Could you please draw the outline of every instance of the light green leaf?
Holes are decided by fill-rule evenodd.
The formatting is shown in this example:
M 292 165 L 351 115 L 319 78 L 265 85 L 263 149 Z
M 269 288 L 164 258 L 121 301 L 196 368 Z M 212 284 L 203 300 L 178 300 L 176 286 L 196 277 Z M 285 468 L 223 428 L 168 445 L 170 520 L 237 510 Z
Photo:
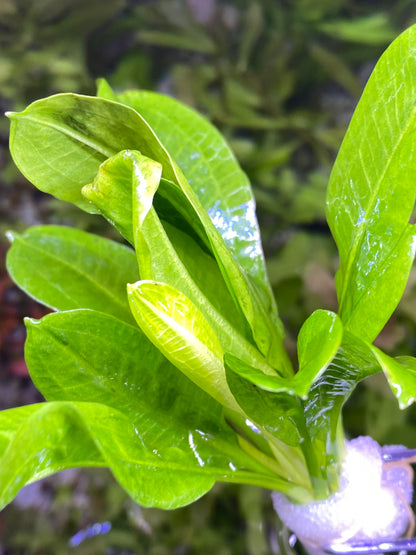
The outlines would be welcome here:
M 286 392 L 292 395 L 296 395 L 305 399 L 312 384 L 325 370 L 336 354 L 342 340 L 343 330 L 340 318 L 332 312 L 323 310 L 317 310 L 308 318 L 301 328 L 298 339 L 298 348 L 299 370 L 293 378 L 285 379 L 278 376 L 267 375 L 259 369 L 251 366 L 230 353 L 225 353 L 225 361 L 228 367 L 237 374 L 263 390 L 271 392 Z
M 201 457 L 203 453 L 212 460 L 220 453 L 222 457 L 229 457 L 224 464 L 241 465 L 252 468 L 238 446 L 236 434 L 225 423 L 222 406 L 187 378 L 160 353 L 140 330 L 102 313 L 84 309 L 51 314 L 38 321 L 26 319 L 28 336 L 25 348 L 25 354 L 30 374 L 36 386 L 48 401 L 79 401 L 105 404 L 123 412 L 140 432 L 141 441 L 150 450 L 155 449 L 161 456 L 168 458 L 173 447 L 194 461 L 197 451 L 200 462 L 208 462 Z M 194 439 L 189 443 L 190 432 Z M 200 441 L 205 445 L 199 449 Z
M 181 442 L 185 429 L 197 428 L 209 431 L 216 429 L 219 435 L 225 430 L 221 406 L 188 379 L 168 361 L 137 327 L 131 326 L 103 313 L 84 309 L 50 314 L 39 320 L 26 319 L 27 335 L 25 355 L 32 380 L 48 401 L 89 401 L 108 405 L 120 409 L 135 423 L 148 421 L 149 429 L 158 430 L 157 438 L 164 436 L 172 442 Z
M 104 466 L 105 462 L 87 432 L 77 412 L 67 405 L 45 403 L 32 405 L 28 410 L 26 406 L 0 412 L 0 429 L 4 430 L 9 426 L 11 421 L 16 421 L 12 433 L 0 459 L 0 508 L 6 506 L 17 494 L 21 488 L 30 483 L 65 469 L 80 466 Z
M 132 227 L 132 209 L 133 187 L 140 185 L 140 195 L 135 195 L 135 199 L 139 204 L 144 218 L 152 205 L 153 197 L 159 184 L 162 172 L 162 168 L 160 164 L 142 155 L 138 152 L 125 150 L 118 153 L 101 164 L 97 174 L 92 183 L 82 188 L 82 195 L 96 206 L 104 217 L 117 228 L 124 238 L 134 245 L 134 235 Z
M 267 468 L 251 459 L 239 447 L 235 433 L 225 424 L 221 406 L 179 372 L 161 355 L 138 329 L 123 323 L 110 316 L 89 310 L 76 310 L 48 315 L 39 321 L 27 320 L 28 332 L 26 354 L 31 375 L 36 384 L 53 406 L 59 405 L 55 401 L 74 401 L 78 408 L 83 405 L 94 408 L 93 412 L 85 412 L 85 425 L 107 464 L 133 497 L 143 504 L 161 506 L 167 508 L 192 501 L 208 483 L 212 485 L 214 479 L 268 485 L 270 481 L 285 491 L 290 489 L 289 485 L 271 474 Z M 105 425 L 103 434 L 94 422 L 96 409 L 100 411 L 100 421 L 107 407 L 117 409 Z M 43 436 L 37 437 L 38 449 L 47 449 L 44 439 L 49 436 L 42 423 L 37 423 L 43 430 Z M 48 473 L 57 471 L 52 453 Z M 76 464 L 66 455 L 66 467 Z M 0 413 L 0 430 L 2 426 L 4 412 Z M 190 473 L 190 480 L 185 480 L 185 470 Z M 97 464 L 97 457 L 91 457 L 92 464 Z M 130 458 L 138 459 L 132 465 Z M 7 441 L 11 440 L 9 431 Z
M 224 473 L 224 468 L 202 468 L 195 457 L 183 457 L 181 450 L 171 449 L 168 460 L 143 445 L 140 432 L 121 412 L 107 406 L 93 403 L 58 402 L 37 405 L 38 409 L 20 426 L 0 461 L 0 506 L 6 505 L 24 485 L 64 469 L 79 466 L 108 466 L 116 478 L 136 502 L 146 506 L 158 506 L 165 509 L 174 508 L 192 502 L 211 488 L 217 475 Z
M 36 405 L 27 405 L 10 410 L 6 410 L 0 411 L 0 457 L 1 457 L 21 424 L 36 410 Z
M 373 341 L 388 320 L 402 295 L 415 253 L 415 228 L 409 222 L 415 200 L 414 176 L 416 169 L 416 158 L 414 148 L 414 132 L 416 128 L 416 82 L 414 78 L 416 71 L 416 27 L 410 27 L 390 46 L 381 58 L 368 82 L 341 147 L 331 175 L 327 199 L 327 218 L 340 253 L 340 267 L 337 277 L 337 289 L 340 306 L 340 316 L 347 330 L 368 341 Z
M 338 315 L 330 311 L 324 310 L 317 310 L 305 321 L 299 333 L 297 346 L 298 354 L 299 370 L 293 380 L 296 384 L 296 391 L 299 396 L 305 397 L 311 385 L 324 371 L 328 366 L 336 354 L 342 340 L 343 334 L 343 327 L 340 319 Z
M 141 117 L 126 106 L 102 99 L 72 94 L 59 94 L 32 103 L 22 113 L 8 113 L 11 120 L 10 143 L 10 150 L 17 167 L 38 189 L 51 194 L 60 199 L 72 202 L 87 211 L 94 211 L 92 206 L 81 195 L 82 186 L 93 181 L 100 164 L 107 158 L 119 151 L 128 148 L 140 150 L 144 142 L 156 143 L 151 130 L 144 123 L 143 130 Z
M 232 190 L 239 200 L 231 206 L 239 206 L 231 215 L 224 213 L 222 207 L 216 207 L 213 218 L 222 234 L 216 229 L 201 202 L 179 168 L 143 117 L 130 107 L 108 100 L 71 94 L 61 94 L 35 102 L 20 114 L 10 113 L 11 123 L 10 147 L 15 163 L 26 177 L 38 188 L 61 199 L 70 201 L 89 211 L 95 211 L 94 206 L 84 200 L 81 191 L 83 186 L 93 181 L 101 162 L 118 152 L 127 149 L 136 150 L 161 164 L 163 169 L 162 176 L 175 185 L 187 206 L 186 211 L 196 213 L 193 219 L 201 222 L 204 236 L 201 240 L 209 242 L 228 286 L 249 324 L 255 341 L 261 351 L 282 374 L 291 374 L 290 362 L 283 347 L 283 327 L 277 315 L 271 290 L 263 280 L 257 278 L 262 272 L 263 257 L 256 228 L 252 226 L 241 228 L 239 221 L 253 224 L 255 217 L 253 201 L 239 193 L 239 182 L 244 191 L 243 183 L 233 178 L 233 173 L 241 171 L 233 160 L 232 171 L 222 164 L 222 154 L 227 160 L 230 155 L 225 143 L 217 152 L 218 143 L 210 144 L 211 136 L 207 136 L 206 157 L 218 160 L 218 171 L 222 171 L 233 184 Z M 241 249 L 246 253 L 246 261 L 252 259 L 250 274 L 251 279 L 244 273 L 235 258 Z M 235 240 L 241 246 L 230 253 L 223 240 L 223 236 L 228 236 L 229 241 Z M 205 181 L 205 186 L 210 187 L 209 181 Z M 222 189 L 221 198 L 226 197 Z M 193 129 L 197 135 L 201 131 Z
M 348 332 L 344 332 L 343 341 L 335 356 L 325 371 L 314 383 L 309 392 L 307 400 L 303 402 L 306 425 L 318 462 L 318 468 L 324 469 L 330 490 L 334 492 L 337 487 L 341 462 L 343 458 L 343 452 L 344 438 L 342 428 L 341 412 L 343 406 L 359 382 L 380 370 L 380 366 L 372 351 L 371 346 Z
M 254 427 L 267 438 L 270 447 L 275 456 L 274 463 L 278 474 L 284 477 L 292 483 L 311 491 L 311 483 L 303 454 L 304 449 L 309 450 L 310 441 L 305 426 L 305 421 L 301 406 L 295 396 L 284 393 L 272 393 L 259 388 L 240 376 L 235 371 L 235 365 L 231 368 L 227 362 L 236 362 L 226 356 L 225 363 L 227 381 L 233 395 Z
M 22 234 L 8 233 L 13 245 L 7 253 L 7 268 L 13 280 L 27 293 L 44 304 L 56 310 L 67 310 L 77 308 L 89 308 L 103 311 L 129 323 L 134 323 L 128 303 L 126 292 L 126 282 L 138 280 L 139 275 L 134 251 L 118 243 L 78 230 L 61 226 L 38 226 L 31 228 Z
M 173 445 L 163 453 L 143 444 L 141 430 L 119 411 L 105 405 L 80 402 L 50 402 L 31 406 L 30 412 L 25 407 L 0 412 L 0 429 L 15 416 L 21 421 L 0 460 L 0 508 L 4 507 L 18 492 L 25 485 L 65 469 L 81 466 L 107 466 L 121 485 L 135 501 L 143 506 L 154 506 L 166 509 L 173 509 L 190 503 L 211 489 L 216 480 L 256 484 L 265 487 L 287 490 L 287 483 L 267 472 L 263 474 L 237 468 L 233 470 L 224 463 L 224 457 L 208 457 L 203 466 L 197 456 L 206 457 L 204 440 L 189 433 L 187 438 L 189 455 Z
M 152 205 L 160 177 L 160 165 L 134 151 L 122 151 L 102 164 L 93 185 L 84 187 L 83 192 L 123 233 L 135 246 L 141 276 L 143 279 L 163 282 L 173 286 L 188 297 L 201 311 L 213 328 L 225 349 L 238 351 L 241 357 L 251 362 L 257 362 L 260 366 L 268 368 L 262 356 L 249 342 L 251 334 L 247 332 L 247 327 L 228 290 L 214 257 L 201 245 L 194 241 L 188 234 L 160 219 Z M 162 187 L 162 196 L 156 204 L 161 215 L 195 235 L 191 227 L 186 225 L 172 204 L 164 205 L 168 198 L 172 201 L 172 194 L 176 187 L 163 180 Z M 133 228 L 133 232 L 127 230 Z
M 178 185 L 183 195 L 182 206 L 190 205 L 201 222 L 218 263 L 231 292 L 235 297 L 251 328 L 253 336 L 260 350 L 282 374 L 287 375 L 292 373 L 289 360 L 283 347 L 283 326 L 278 317 L 274 299 L 266 274 L 264 259 L 255 211 L 255 205 L 248 179 L 239 166 L 229 147 L 219 132 L 201 116 L 173 99 L 154 93 L 142 91 L 130 91 L 117 96 L 118 101 L 137 110 L 151 126 L 169 153 L 169 161 L 175 177 L 163 176 Z M 165 167 L 165 162 L 160 157 L 155 159 Z M 219 238 L 219 233 L 231 251 L 231 253 Z M 212 219 L 218 235 L 210 225 Z M 241 272 L 240 266 L 246 271 L 247 275 Z
M 205 118 L 185 105 L 170 97 L 149 91 L 129 91 L 115 96 L 118 101 L 135 109 L 146 120 L 181 170 L 199 199 L 204 209 L 208 212 L 241 266 L 253 277 L 268 286 L 259 230 L 255 213 L 254 197 L 247 177 L 240 167 L 232 151 L 219 131 Z M 111 90 L 104 91 L 103 82 L 98 93 L 102 95 L 109 95 Z
M 377 348 L 373 346 L 373 352 L 387 378 L 393 392 L 397 398 L 401 409 L 405 409 L 415 402 L 416 398 L 416 358 L 409 356 L 404 356 L 393 358 L 387 355 Z
M 190 379 L 220 403 L 233 410 L 239 411 L 239 408 L 230 392 L 226 381 L 223 363 L 223 352 L 220 342 L 206 319 L 189 298 L 170 285 L 151 281 L 142 281 L 128 286 L 128 296 L 132 312 L 139 326 L 156 347 L 178 368 Z
M 349 41 L 361 44 L 368 44 L 373 45 L 386 44 L 395 38 L 396 34 L 389 20 L 389 14 L 379 12 L 370 15 L 348 19 L 325 21 L 319 24 L 319 30 L 339 40 Z

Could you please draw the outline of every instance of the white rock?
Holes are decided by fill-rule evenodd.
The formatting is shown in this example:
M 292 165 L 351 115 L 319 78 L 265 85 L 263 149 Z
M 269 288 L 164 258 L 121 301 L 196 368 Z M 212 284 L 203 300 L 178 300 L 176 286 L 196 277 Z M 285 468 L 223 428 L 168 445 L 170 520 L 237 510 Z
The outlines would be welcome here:
M 411 503 L 413 493 L 411 474 L 402 466 L 386 467 L 383 463 L 380 446 L 371 437 L 360 437 L 346 443 L 346 455 L 343 465 L 340 480 L 340 489 L 327 500 L 306 505 L 294 505 L 282 494 L 276 492 L 272 493 L 274 506 L 281 519 L 297 536 L 305 546 L 319 552 L 319 548 L 332 544 L 348 541 L 396 539 L 405 533 L 409 525 L 409 510 L 405 503 Z

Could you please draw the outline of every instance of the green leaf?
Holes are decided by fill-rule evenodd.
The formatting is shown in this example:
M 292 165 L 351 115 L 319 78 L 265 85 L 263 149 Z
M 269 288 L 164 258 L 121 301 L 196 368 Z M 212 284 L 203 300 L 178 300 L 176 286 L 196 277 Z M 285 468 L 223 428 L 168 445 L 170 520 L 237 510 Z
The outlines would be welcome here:
M 160 164 L 142 155 L 138 152 L 125 150 L 118 153 L 101 164 L 93 183 L 82 187 L 82 195 L 96 206 L 101 214 L 134 246 L 134 235 L 132 225 L 132 209 L 133 187 L 140 186 L 140 195 L 136 195 L 135 199 L 139 204 L 144 218 L 152 205 L 153 197 L 159 184 L 162 172 L 162 168 Z
M 293 378 L 285 379 L 278 376 L 267 375 L 259 369 L 251 366 L 230 353 L 225 353 L 225 361 L 229 369 L 263 390 L 271 392 L 286 392 L 292 395 L 296 395 L 305 399 L 312 384 L 326 369 L 336 354 L 342 340 L 343 332 L 342 323 L 337 315 L 329 311 L 317 310 L 308 318 L 301 328 L 298 338 L 298 348 L 299 370 Z
M 386 44 L 395 38 L 396 34 L 390 23 L 388 14 L 379 12 L 367 16 L 359 17 L 355 17 L 352 19 L 342 19 L 323 22 L 319 24 L 319 30 L 339 40 L 351 41 L 360 44 L 368 44 L 373 45 Z
M 341 147 L 331 175 L 327 199 L 327 218 L 339 250 L 340 268 L 337 277 L 337 289 L 340 306 L 340 316 L 347 330 L 368 341 L 373 341 L 388 320 L 402 295 L 414 257 L 416 243 L 414 226 L 408 223 L 415 200 L 414 176 L 416 169 L 416 158 L 414 154 L 414 134 L 416 123 L 416 82 L 414 78 L 416 71 L 416 27 L 411 27 L 390 46 L 381 58 L 368 82 Z
M 128 286 L 128 294 L 132 312 L 140 328 L 163 354 L 190 379 L 220 403 L 233 410 L 239 411 L 239 408 L 230 392 L 226 381 L 223 363 L 223 351 L 220 343 L 215 333 L 203 315 L 188 297 L 170 285 L 151 281 L 142 281 Z
M 392 390 L 398 400 L 401 409 L 405 409 L 415 402 L 416 396 L 416 358 L 409 356 L 404 356 L 393 358 L 387 355 L 377 348 L 373 346 L 373 352 L 385 374 Z
M 122 444 L 122 452 L 117 452 L 117 433 L 110 429 L 106 431 L 110 441 L 116 441 L 112 460 L 105 455 L 106 462 L 118 477 L 146 481 L 149 497 L 143 501 L 141 489 L 133 492 L 133 497 L 146 504 L 166 507 L 166 503 L 183 503 L 184 496 L 195 496 L 201 481 L 192 475 L 194 471 L 201 477 L 202 483 L 211 482 L 214 476 L 224 480 L 267 485 L 268 480 L 276 480 L 265 467 L 250 459 L 238 446 L 235 433 L 225 424 L 221 406 L 173 367 L 138 329 L 123 323 L 110 316 L 89 310 L 75 310 L 48 315 L 39 321 L 27 320 L 28 334 L 26 353 L 29 368 L 35 383 L 49 401 L 64 401 L 85 402 L 96 407 L 108 406 L 123 411 L 123 427 L 134 430 L 135 435 L 130 446 L 127 435 Z M 142 450 L 137 456 L 147 459 L 142 468 L 124 468 L 124 454 L 133 451 Z M 100 435 L 91 422 L 92 415 L 86 414 L 86 423 L 91 431 L 91 436 L 102 451 Z M 182 468 L 190 471 L 190 481 L 185 481 L 183 472 L 175 473 Z M 157 483 L 172 480 L 166 492 Z M 172 488 L 176 488 L 176 494 L 181 500 L 170 498 Z M 279 484 L 286 490 L 288 484 Z
M 199 199 L 204 209 L 208 212 L 241 266 L 253 277 L 268 286 L 259 230 L 255 213 L 254 197 L 247 176 L 241 169 L 229 146 L 218 130 L 205 118 L 190 108 L 170 97 L 149 91 L 128 91 L 116 96 L 118 101 L 136 110 L 146 120 L 181 170 Z M 104 94 L 104 90 L 101 86 L 99 93 Z M 110 94 L 107 88 L 106 96 Z
M 0 459 L 0 508 L 8 504 L 23 486 L 62 470 L 79 466 L 108 466 L 120 484 L 136 502 L 144 506 L 154 506 L 166 509 L 172 509 L 190 503 L 211 489 L 216 479 L 269 486 L 273 488 L 285 487 L 285 483 L 269 474 L 262 474 L 238 469 L 232 470 L 220 457 L 207 459 L 205 466 L 198 461 L 199 451 L 204 458 L 204 441 L 190 433 L 187 437 L 189 455 L 172 445 L 164 454 L 143 444 L 141 431 L 119 411 L 105 405 L 79 402 L 50 402 L 31 406 L 30 412 L 20 408 L 0 412 L 0 429 L 15 416 L 21 421 L 21 410 L 27 418 L 20 424 Z
M 56 310 L 67 310 L 77 308 L 89 308 L 103 311 L 129 323 L 134 323 L 128 303 L 125 283 L 138 280 L 139 275 L 134 251 L 118 243 L 78 230 L 61 226 L 39 226 L 31 228 L 22 234 L 9 233 L 12 245 L 7 254 L 7 268 L 13 280 L 27 293 L 44 304 Z
M 249 342 L 251 334 L 247 334 L 247 327 L 228 290 L 214 257 L 186 233 L 166 222 L 162 222 L 152 205 L 160 177 L 160 165 L 135 151 L 122 151 L 102 164 L 99 172 L 93 184 L 83 188 L 83 192 L 104 214 L 135 246 L 141 277 L 146 280 L 151 280 L 166 283 L 174 287 L 189 298 L 205 316 L 217 335 L 225 349 L 238 351 L 241 357 L 262 367 L 270 370 L 261 355 Z M 175 212 L 175 207 L 170 204 L 161 207 L 160 202 L 156 204 L 161 216 L 166 217 L 195 235 L 191 227 L 184 225 L 180 215 L 171 217 Z M 163 181 L 161 194 L 172 200 L 172 191 L 177 189 L 173 184 Z
M 232 359 L 225 357 L 225 365 L 227 382 L 234 397 L 254 427 L 265 436 L 276 458 L 274 462 L 277 473 L 292 482 L 310 491 L 311 487 L 310 480 L 302 452 L 308 440 L 302 408 L 295 397 L 284 393 L 272 393 L 259 388 L 237 374 L 228 364 Z
M 283 347 L 283 326 L 277 315 L 274 298 L 267 278 L 252 192 L 247 177 L 242 171 L 230 149 L 219 132 L 201 116 L 173 99 L 155 93 L 139 91 L 130 91 L 117 96 L 119 101 L 137 110 L 151 126 L 169 153 L 169 161 L 176 177 L 163 176 L 180 186 L 183 196 L 182 205 L 190 204 L 204 228 L 211 247 L 231 292 L 235 297 L 251 328 L 255 340 L 262 353 L 284 374 L 291 374 L 291 367 Z M 216 228 L 231 251 L 228 250 L 211 227 L 207 212 Z M 165 167 L 165 163 L 160 157 L 155 159 Z M 241 273 L 240 265 L 248 274 Z M 150 157 L 149 152 L 141 151 Z
M 341 461 L 342 461 L 344 440 L 342 429 L 341 412 L 343 406 L 359 382 L 380 370 L 380 366 L 372 350 L 372 346 L 349 333 L 344 331 L 342 344 L 337 353 L 323 374 L 312 386 L 309 392 L 307 400 L 303 402 L 306 425 L 318 462 L 318 467 L 323 469 L 327 476 L 327 480 L 331 490 L 335 491 L 337 487 Z
M 37 188 L 56 197 L 73 203 L 88 211 L 93 211 L 92 207 L 81 195 L 82 186 L 92 181 L 103 161 L 117 152 L 126 148 L 141 149 L 142 137 L 137 132 L 137 120 L 142 120 L 134 111 L 117 103 L 101 99 L 72 94 L 60 94 L 31 103 L 22 113 L 8 113 L 11 120 L 10 141 L 10 150 L 17 167 Z M 144 139 L 153 133 L 147 128 Z
M 287 375 L 291 373 L 290 363 L 283 346 L 283 327 L 277 315 L 271 290 L 261 278 L 264 267 L 252 198 L 246 180 L 234 158 L 230 158 L 229 150 L 220 135 L 216 134 L 217 142 L 208 135 L 205 151 L 206 160 L 215 159 L 226 183 L 229 179 L 232 183 L 232 189 L 225 189 L 237 197 L 231 206 L 239 208 L 225 214 L 221 206 L 215 208 L 214 220 L 222 235 L 214 227 L 204 207 L 180 170 L 147 122 L 132 108 L 109 100 L 70 94 L 61 94 L 35 102 L 20 114 L 10 113 L 11 123 L 10 149 L 16 164 L 25 176 L 40 189 L 54 195 L 58 198 L 72 202 L 87 210 L 95 211 L 93 205 L 85 201 L 81 191 L 83 186 L 93 181 L 101 162 L 118 152 L 127 149 L 136 150 L 161 164 L 163 169 L 162 176 L 174 184 L 191 210 L 201 223 L 209 243 L 220 267 L 230 291 L 237 301 L 250 326 L 256 343 L 261 351 L 280 372 Z M 236 259 L 242 250 L 245 254 L 245 261 L 249 262 L 251 279 L 245 275 Z M 232 253 L 228 250 L 223 240 L 223 236 L 236 245 Z M 221 198 L 225 197 L 224 190 L 215 189 L 215 194 L 221 190 Z M 193 130 L 198 136 L 201 132 L 199 128 Z M 160 106 L 155 105 L 154 109 L 162 110 Z
M 312 383 L 321 375 L 331 362 L 336 354 L 341 343 L 343 335 L 343 327 L 340 319 L 338 315 L 330 311 L 324 310 L 316 310 L 304 323 L 299 333 L 297 346 L 298 352 L 299 370 L 293 380 L 296 384 L 296 391 L 299 396 L 305 397 Z
M 56 402 L 41 405 L 19 428 L 0 461 L 0 505 L 4 506 L 16 495 L 20 488 L 29 483 L 61 470 L 77 466 L 108 466 L 116 478 L 134 500 L 145 506 L 158 506 L 162 508 L 173 508 L 192 502 L 211 488 L 215 481 L 215 471 L 220 475 L 224 468 L 202 469 L 195 457 L 184 458 L 180 449 L 172 449 L 169 460 L 165 460 L 152 450 L 143 446 L 139 430 L 120 412 L 107 406 L 91 403 Z
M 165 429 L 166 436 L 176 440 L 183 435 L 182 426 L 221 430 L 222 407 L 198 388 L 180 372 L 160 353 L 140 330 L 103 313 L 82 309 L 47 315 L 40 320 L 26 319 L 27 335 L 25 354 L 31 376 L 36 386 L 49 401 L 89 401 L 108 405 L 120 409 L 134 422 L 146 420 L 155 424 L 154 428 Z
M 35 409 L 36 405 L 26 405 L 16 409 L 0 411 L 0 457 L 2 456 L 14 435 L 22 423 L 32 414 Z
M 78 414 L 68 405 L 44 403 L 31 405 L 27 407 L 21 407 L 0 412 L 0 430 L 9 429 L 10 422 L 15 422 L 12 433 L 0 459 L 0 508 L 6 506 L 17 494 L 21 488 L 30 483 L 65 469 L 80 466 L 104 466 L 105 463 L 99 451 L 89 437 Z

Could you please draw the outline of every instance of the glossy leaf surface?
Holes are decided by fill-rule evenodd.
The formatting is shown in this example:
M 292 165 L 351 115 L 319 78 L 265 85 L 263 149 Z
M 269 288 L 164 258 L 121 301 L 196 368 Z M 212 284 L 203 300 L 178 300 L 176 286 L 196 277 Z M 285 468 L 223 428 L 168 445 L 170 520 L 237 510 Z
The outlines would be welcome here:
M 304 322 L 298 336 L 297 348 L 298 352 L 299 371 L 293 380 L 297 385 L 296 392 L 300 397 L 305 397 L 312 383 L 321 375 L 331 362 L 337 352 L 342 340 L 343 334 L 343 327 L 339 316 L 332 312 L 325 310 L 317 310 Z
M 14 161 L 24 175 L 38 188 L 59 198 L 73 203 L 88 211 L 94 211 L 81 195 L 82 186 L 93 181 L 100 165 L 105 159 L 126 148 L 140 149 L 142 141 L 137 131 L 137 120 L 141 119 L 134 111 L 115 103 L 96 98 L 72 94 L 59 94 L 32 103 L 22 113 L 8 113 L 11 120 L 10 148 Z
M 255 212 L 254 197 L 247 177 L 240 167 L 233 153 L 223 137 L 215 127 L 202 116 L 171 97 L 148 91 L 129 91 L 112 97 L 111 92 L 102 81 L 98 92 L 133 108 L 145 118 L 178 165 L 221 234 L 241 265 L 248 273 L 268 287 L 260 235 Z
M 189 202 L 201 222 L 225 279 L 248 321 L 258 347 L 283 374 L 291 374 L 291 369 L 282 344 L 283 326 L 278 318 L 274 298 L 266 274 L 253 197 L 249 183 L 224 139 L 215 128 L 200 115 L 175 100 L 150 92 L 132 91 L 116 96 L 120 102 L 132 107 L 146 119 L 167 149 L 175 177 L 164 176 L 178 184 L 184 196 L 183 205 Z M 210 227 L 209 217 L 231 251 L 226 248 Z M 102 86 L 102 94 L 111 96 L 107 87 Z M 247 272 L 247 276 L 240 273 L 239 264 Z M 161 158 L 155 158 L 160 162 L 166 167 Z
M 138 280 L 139 274 L 134 251 L 118 243 L 78 230 L 62 226 L 37 226 L 29 229 L 22 234 L 10 233 L 9 236 L 12 240 L 12 246 L 7 255 L 7 268 L 14 281 L 27 293 L 44 304 L 56 310 L 67 310 L 77 308 L 89 308 L 103 311 L 127 322 L 134 323 L 128 304 L 126 292 L 126 282 Z
M 398 38 L 382 56 L 370 78 L 352 120 L 340 150 L 331 175 L 327 199 L 327 218 L 340 253 L 340 267 L 337 277 L 337 289 L 342 320 L 347 330 L 368 341 L 373 341 L 388 320 L 402 295 L 415 253 L 415 228 L 409 222 L 415 200 L 416 190 L 414 180 L 416 161 L 414 146 L 414 132 L 416 128 L 416 80 L 416 27 L 411 27 Z
M 309 392 L 307 400 L 303 402 L 306 425 L 315 453 L 318 458 L 318 466 L 326 471 L 328 483 L 332 488 L 337 485 L 340 460 L 342 460 L 343 436 L 342 430 L 341 411 L 344 404 L 360 381 L 380 370 L 380 366 L 372 351 L 371 346 L 346 331 L 343 337 L 343 342 L 336 355 L 322 375 L 312 386 Z
M 393 358 L 387 355 L 374 346 L 373 351 L 377 359 L 389 382 L 391 388 L 398 400 L 401 409 L 405 409 L 415 402 L 416 398 L 416 358 L 409 356 L 404 356 Z
M 134 245 L 134 237 L 132 219 L 133 188 L 140 186 L 140 195 L 136 195 L 136 200 L 141 204 L 141 213 L 146 214 L 152 205 L 154 195 L 161 178 L 162 168 L 160 164 L 142 155 L 137 151 L 130 151 L 126 150 L 118 153 L 101 164 L 97 174 L 92 183 L 82 188 L 82 193 L 84 197 L 95 205 L 106 219 L 115 226 L 125 239 Z
M 201 495 L 200 489 L 217 478 L 231 481 L 246 480 L 251 483 L 272 478 L 267 470 L 248 458 L 238 445 L 235 434 L 224 422 L 221 406 L 173 367 L 139 330 L 104 314 L 88 310 L 77 310 L 48 315 L 39 321 L 27 320 L 28 336 L 26 355 L 31 375 L 35 383 L 49 401 L 87 402 L 100 407 L 104 406 L 123 411 L 124 425 L 127 429 L 121 453 L 114 453 L 114 461 L 126 453 L 143 452 L 136 455 L 147 461 L 142 468 L 132 466 L 123 478 L 146 482 L 147 504 L 164 506 L 168 503 L 181 504 Z M 184 481 L 184 473 L 187 468 L 192 479 Z M 54 369 L 59 365 L 62 373 L 58 378 Z M 142 498 L 143 492 L 135 491 L 134 498 Z M 255 471 L 241 474 L 240 468 Z M 135 432 L 128 442 L 130 428 Z M 105 455 L 106 463 L 111 467 L 111 460 Z M 107 433 L 110 437 L 113 432 L 110 428 Z M 97 433 L 94 428 L 92 438 Z
M 132 312 L 140 328 L 162 353 L 190 379 L 220 403 L 234 410 L 240 410 L 227 386 L 223 364 L 223 351 L 220 343 L 215 333 L 203 315 L 189 298 L 170 285 L 151 281 L 143 281 L 128 286 L 129 299 Z
M 257 361 L 267 367 L 259 352 L 244 337 L 247 333 L 247 327 L 231 296 L 215 259 L 203 246 L 182 230 L 162 221 L 153 206 L 154 195 L 159 192 L 160 165 L 135 151 L 122 151 L 103 163 L 93 184 L 83 188 L 83 192 L 125 236 L 134 244 L 142 279 L 164 282 L 176 288 L 191 300 L 205 316 L 226 349 L 238 350 L 243 358 L 249 361 Z M 170 220 L 184 228 L 180 214 L 175 215 L 175 207 L 170 206 L 170 212 L 165 205 L 162 210 L 162 217 L 168 216 Z M 172 189 L 162 191 L 171 199 Z M 192 232 L 192 227 L 184 227 Z
M 323 373 L 334 357 L 342 341 L 343 330 L 340 318 L 335 314 L 329 311 L 317 310 L 306 321 L 300 331 L 298 338 L 299 371 L 292 379 L 283 379 L 279 376 L 267 375 L 259 369 L 249 365 L 230 353 L 225 353 L 225 360 L 229 368 L 241 377 L 246 379 L 261 389 L 271 392 L 287 392 L 292 395 L 296 395 L 305 399 L 312 384 Z
M 20 488 L 26 484 L 61 470 L 78 466 L 108 466 L 122 486 L 126 489 L 133 499 L 143 505 L 157 505 L 163 508 L 172 508 L 191 502 L 211 488 L 215 480 L 215 471 L 203 470 L 196 464 L 191 467 L 180 459 L 180 454 L 168 461 L 163 460 L 150 450 L 145 449 L 140 440 L 140 433 L 122 413 L 108 406 L 91 403 L 79 403 L 59 402 L 43 404 L 20 426 L 0 461 L 0 501 L 3 506 L 12 500 Z M 185 480 L 189 488 L 182 488 Z
M 10 147 L 15 163 L 26 177 L 40 189 L 64 200 L 72 202 L 89 211 L 97 211 L 82 195 L 82 187 L 93 181 L 101 163 L 107 158 L 125 149 L 136 150 L 161 164 L 163 169 L 162 176 L 174 184 L 189 207 L 188 212 L 194 212 L 201 224 L 229 288 L 248 322 L 257 345 L 263 354 L 274 359 L 270 361 L 283 374 L 291 374 L 290 364 L 283 347 L 283 327 L 277 315 L 274 300 L 267 282 L 256 278 L 257 269 L 249 278 L 242 270 L 233 253 L 229 251 L 224 242 L 227 234 L 235 239 L 240 232 L 232 231 L 235 220 L 225 224 L 222 214 L 216 228 L 194 191 L 173 159 L 144 118 L 128 106 L 105 99 L 71 94 L 61 94 L 32 103 L 24 112 L 8 114 L 12 121 L 10 140 Z M 254 227 L 247 231 L 249 239 L 254 234 L 257 247 L 247 246 L 247 252 L 252 254 L 249 258 L 258 258 L 259 238 Z M 254 205 L 251 201 L 242 211 L 248 210 L 248 220 L 255 222 Z M 68 170 L 74 165 L 78 168 L 75 173 Z M 234 172 L 239 170 L 234 159 Z

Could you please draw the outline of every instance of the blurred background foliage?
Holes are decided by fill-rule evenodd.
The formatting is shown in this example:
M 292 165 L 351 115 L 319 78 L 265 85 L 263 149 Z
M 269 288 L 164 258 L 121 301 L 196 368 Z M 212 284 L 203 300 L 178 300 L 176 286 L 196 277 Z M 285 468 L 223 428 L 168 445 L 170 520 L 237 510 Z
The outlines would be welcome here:
M 19 110 L 40 97 L 65 91 L 94 94 L 97 77 L 105 77 L 115 89 L 146 88 L 169 94 L 204 113 L 228 139 L 253 184 L 271 281 L 288 331 L 287 347 L 293 352 L 296 335 L 304 319 L 317 307 L 337 308 L 333 279 L 337 265 L 336 252 L 324 219 L 325 191 L 330 169 L 361 91 L 378 57 L 399 32 L 416 21 L 415 0 L 177 0 L 0 0 L 0 111 Z M 0 554 L 175 554 L 266 555 L 278 552 L 280 537 L 267 492 L 245 487 L 218 486 L 196 504 L 173 513 L 141 508 L 131 502 L 105 471 L 75 471 L 29 487 L 0 516 Z M 41 399 L 30 384 L 23 358 L 24 329 L 21 323 L 24 314 L 39 318 L 45 311 L 14 288 L 4 269 L 5 229 L 22 229 L 38 223 L 60 223 L 109 234 L 104 223 L 35 191 L 14 168 L 8 153 L 8 121 L 0 118 L 0 409 Z M 416 447 L 416 410 L 399 411 L 381 376 L 377 376 L 361 385 L 345 410 L 345 427 L 350 435 L 369 434 L 382 443 L 396 442 Z M 416 273 L 412 274 L 403 302 L 377 342 L 385 349 L 399 354 L 416 353 Z

